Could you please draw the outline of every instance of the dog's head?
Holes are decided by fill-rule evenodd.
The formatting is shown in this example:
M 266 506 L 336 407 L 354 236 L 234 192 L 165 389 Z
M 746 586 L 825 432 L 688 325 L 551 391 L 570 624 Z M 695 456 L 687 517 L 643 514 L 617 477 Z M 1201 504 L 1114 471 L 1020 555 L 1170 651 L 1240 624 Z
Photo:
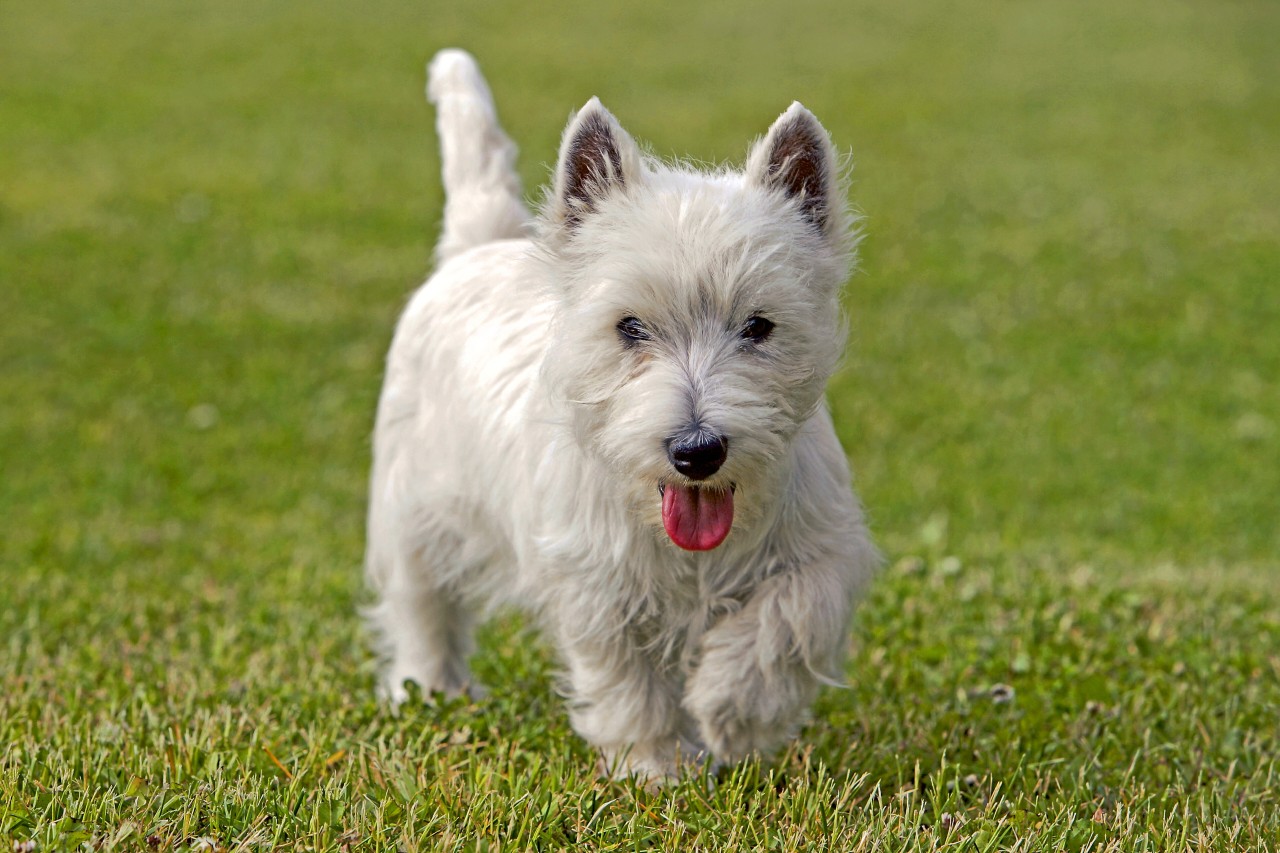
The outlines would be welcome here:
M 564 135 L 554 182 L 542 216 L 542 242 L 560 302 L 545 374 L 554 394 L 565 402 L 576 441 L 616 477 L 635 508 L 683 549 L 706 550 L 717 547 L 732 530 L 756 523 L 778 499 L 791 464 L 791 442 L 801 426 L 814 412 L 843 349 L 844 330 L 837 300 L 854 252 L 849 215 L 836 154 L 826 131 L 806 108 L 795 102 L 753 147 L 744 170 L 703 172 L 646 158 L 609 112 L 594 98 L 572 119 Z

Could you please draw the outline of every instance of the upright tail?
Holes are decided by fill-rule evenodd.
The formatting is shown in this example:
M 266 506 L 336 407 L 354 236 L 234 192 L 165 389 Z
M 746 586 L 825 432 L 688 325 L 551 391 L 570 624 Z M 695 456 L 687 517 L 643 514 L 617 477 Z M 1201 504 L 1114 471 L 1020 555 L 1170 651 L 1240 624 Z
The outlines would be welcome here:
M 530 232 L 531 215 L 521 199 L 522 189 L 514 165 L 517 149 L 499 125 L 490 91 L 472 55 L 457 48 L 438 51 L 428 67 L 427 97 L 437 108 L 437 128 L 442 150 L 442 176 L 446 197 L 443 230 L 435 251 L 438 263 L 474 246 L 500 239 L 525 236 Z

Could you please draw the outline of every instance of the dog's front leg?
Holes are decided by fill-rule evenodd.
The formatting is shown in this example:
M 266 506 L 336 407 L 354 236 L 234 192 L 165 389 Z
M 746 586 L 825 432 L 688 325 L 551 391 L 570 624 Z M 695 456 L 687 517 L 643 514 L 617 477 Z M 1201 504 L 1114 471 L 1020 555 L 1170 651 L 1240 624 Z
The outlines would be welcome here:
M 792 733 L 822 683 L 838 683 L 844 652 L 853 591 L 849 570 L 832 560 L 787 570 L 762 582 L 742 608 L 714 625 L 702 638 L 699 661 L 687 685 L 683 704 L 697 723 L 704 743 L 718 761 L 735 761 L 755 752 L 767 752 Z
M 689 727 L 680 703 L 680 686 L 676 679 L 656 666 L 623 632 L 606 637 L 560 639 L 570 682 L 570 719 L 575 730 L 600 750 L 604 771 L 618 778 L 631 775 L 657 783 L 675 777 L 682 762 L 699 760 L 701 749 L 682 735 L 681 729 Z

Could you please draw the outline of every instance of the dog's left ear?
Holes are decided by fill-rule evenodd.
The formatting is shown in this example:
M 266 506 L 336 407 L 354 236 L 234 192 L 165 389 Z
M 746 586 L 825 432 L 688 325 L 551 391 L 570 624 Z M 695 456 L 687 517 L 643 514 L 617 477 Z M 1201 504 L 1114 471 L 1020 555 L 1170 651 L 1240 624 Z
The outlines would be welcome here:
M 763 139 L 754 146 L 749 156 L 746 171 L 750 180 L 760 186 L 778 190 L 796 202 L 799 212 L 822 235 L 829 238 L 837 235 L 844 226 L 845 197 L 840 181 L 836 154 L 828 133 L 811 112 L 798 102 L 794 103 L 775 121 Z
M 638 178 L 641 169 L 639 151 L 635 142 L 597 98 L 593 97 L 568 124 L 561 145 L 555 180 L 553 217 L 573 229 L 588 215 L 596 209 L 598 202 L 611 193 L 623 190 L 629 183 Z

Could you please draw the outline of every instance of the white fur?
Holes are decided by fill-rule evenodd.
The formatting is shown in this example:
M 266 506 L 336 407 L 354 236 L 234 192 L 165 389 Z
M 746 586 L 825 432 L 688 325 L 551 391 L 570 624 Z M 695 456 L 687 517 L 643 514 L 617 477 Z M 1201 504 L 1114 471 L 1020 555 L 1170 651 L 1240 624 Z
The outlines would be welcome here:
M 370 613 L 387 655 L 382 690 L 393 703 L 406 699 L 405 680 L 450 695 L 468 688 L 472 624 L 496 605 L 514 604 L 534 613 L 563 658 L 572 724 L 615 772 L 662 778 L 678 771 L 679 757 L 728 761 L 771 749 L 792 734 L 821 683 L 839 683 L 852 603 L 878 563 L 822 395 L 844 344 L 838 294 L 852 258 L 852 241 L 834 151 L 816 119 L 795 103 L 754 148 L 745 171 L 704 172 L 647 158 L 594 98 L 568 125 L 552 192 L 532 236 L 513 167 L 514 148 L 498 126 L 488 90 L 470 55 L 450 49 L 431 62 L 429 91 L 438 108 L 447 201 L 438 269 L 407 305 L 390 350 L 375 432 L 366 571 L 380 601 Z M 664 533 L 658 484 L 687 482 L 673 468 L 663 443 L 694 420 L 730 437 L 727 460 L 704 485 L 735 488 L 735 521 L 726 541 L 709 552 L 683 552 Z M 794 164 L 769 154 L 798 131 L 819 168 L 800 192 L 782 180 Z M 654 339 L 640 347 L 625 347 L 615 325 L 628 315 L 643 319 Z M 752 313 L 768 317 L 777 327 L 759 348 L 745 345 L 739 331 Z M 585 127 L 609 141 L 617 162 L 582 143 Z M 804 202 L 824 201 L 807 219 Z

